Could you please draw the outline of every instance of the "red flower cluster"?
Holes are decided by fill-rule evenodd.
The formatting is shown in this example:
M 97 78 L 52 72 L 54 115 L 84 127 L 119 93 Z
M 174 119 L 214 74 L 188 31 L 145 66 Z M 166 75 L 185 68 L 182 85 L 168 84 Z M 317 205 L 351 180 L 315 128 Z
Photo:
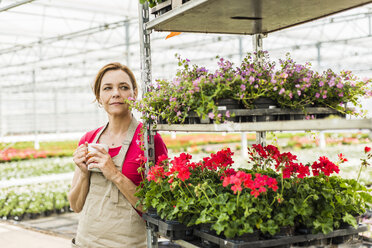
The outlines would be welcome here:
M 235 195 L 239 191 L 240 193 L 243 189 L 243 187 L 251 190 L 251 195 L 257 198 L 260 194 L 266 192 L 267 188 L 271 188 L 275 192 L 278 188 L 276 179 L 266 176 L 268 175 L 255 174 L 255 178 L 253 180 L 251 174 L 246 173 L 242 171 L 239 171 L 234 174 L 224 177 L 223 182 L 223 186 L 226 187 L 231 184 L 231 190 L 233 190 Z
M 232 159 L 233 152 L 229 148 L 219 151 L 215 154 L 211 154 L 211 156 L 203 158 L 203 161 L 199 162 L 189 162 L 192 157 L 190 154 L 182 153 L 177 157 L 170 161 L 171 166 L 169 166 L 169 158 L 164 155 L 159 157 L 155 166 L 151 167 L 148 173 L 147 177 L 148 181 L 152 181 L 158 182 L 165 177 L 169 177 L 168 183 L 172 183 L 176 177 L 177 178 L 184 181 L 190 178 L 192 170 L 194 170 L 197 168 L 213 170 L 224 169 L 220 171 L 222 172 L 229 171 L 233 169 L 225 169 L 232 165 L 234 161 Z
M 339 167 L 328 159 L 327 157 L 323 156 L 319 158 L 319 162 L 315 161 L 312 165 L 312 171 L 314 176 L 320 175 L 318 174 L 321 172 L 322 172 L 327 176 L 331 175 L 334 172 L 339 173 Z
M 234 162 L 232 159 L 233 152 L 231 152 L 230 148 L 227 148 L 220 151 L 219 150 L 216 154 L 212 154 L 210 155 L 212 156 L 203 158 L 204 164 L 202 165 L 202 169 L 206 168 L 210 170 L 216 170 L 219 168 L 225 168 L 232 165 Z
M 277 147 L 270 145 L 264 147 L 260 144 L 252 145 L 253 149 L 249 149 L 248 153 L 251 157 L 251 161 L 256 161 L 256 163 L 264 164 L 261 160 L 262 158 L 266 159 L 268 163 L 265 164 L 271 165 L 270 160 L 275 161 L 274 167 L 278 171 L 282 168 L 283 178 L 288 178 L 292 176 L 296 176 L 299 178 L 303 178 L 310 175 L 309 167 L 301 163 L 297 163 L 297 157 L 289 152 L 284 153 L 280 153 Z M 261 157 L 257 159 L 257 153 Z
M 340 161 L 340 163 L 343 163 L 348 161 L 348 158 L 347 160 L 341 152 L 339 155 L 338 153 L 338 157 Z
M 160 182 L 161 180 L 161 179 L 165 178 L 165 174 L 164 167 L 157 165 L 150 167 L 147 177 L 147 180 L 150 181 L 152 180 L 156 182 Z
M 24 149 L 8 148 L 7 149 L 1 150 L 0 151 L 0 161 L 8 161 L 22 159 L 44 158 L 46 158 L 48 154 L 50 155 L 54 154 L 50 152 L 36 150 L 31 148 Z
M 189 154 L 183 153 L 181 153 L 179 157 L 174 157 L 174 160 L 171 161 L 172 166 L 168 172 L 167 171 L 166 175 L 171 177 L 171 180 L 170 178 L 169 183 L 172 183 L 174 178 L 174 177 L 178 178 L 182 181 L 184 181 L 189 178 L 191 174 L 188 164 L 190 160 L 193 157 Z
M 371 151 L 371 148 L 367 146 L 364 148 L 365 153 L 367 153 Z

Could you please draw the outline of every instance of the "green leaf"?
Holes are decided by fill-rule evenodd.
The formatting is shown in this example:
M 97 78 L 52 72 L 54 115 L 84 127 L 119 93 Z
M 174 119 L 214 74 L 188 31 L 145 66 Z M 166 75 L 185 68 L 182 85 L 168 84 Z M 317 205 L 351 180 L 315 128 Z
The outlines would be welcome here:
M 372 204 L 372 195 L 369 193 L 363 192 L 359 192 L 359 194 L 366 203 L 368 203 Z
M 355 228 L 357 228 L 358 227 L 356 219 L 351 215 L 348 213 L 346 213 L 342 219 L 345 223 L 347 223 L 351 225 Z

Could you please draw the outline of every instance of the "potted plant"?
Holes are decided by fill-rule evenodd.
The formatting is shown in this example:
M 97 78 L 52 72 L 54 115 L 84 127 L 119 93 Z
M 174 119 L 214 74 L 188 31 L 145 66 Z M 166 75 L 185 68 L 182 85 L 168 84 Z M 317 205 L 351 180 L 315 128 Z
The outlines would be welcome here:
M 274 146 L 266 146 L 254 145 L 249 149 L 251 169 L 232 169 L 232 152 L 228 149 L 222 150 L 198 162 L 190 162 L 192 156 L 184 153 L 172 160 L 165 157 L 159 158 L 157 165 L 151 167 L 149 173 L 136 194 L 146 210 L 150 207 L 156 208 L 159 217 L 165 220 L 176 220 L 188 226 L 207 225 L 209 229 L 224 238 L 236 239 L 250 233 L 255 233 L 257 239 L 260 232 L 267 238 L 277 235 L 289 235 L 294 233 L 295 228 L 307 228 L 314 233 L 320 232 L 327 233 L 342 227 L 345 223 L 354 227 L 357 223 L 354 217 L 364 213 L 366 206 L 372 203 L 372 198 L 365 187 L 356 180 L 345 179 L 331 175 L 339 171 L 338 165 L 346 160 L 340 153 L 338 163 L 334 163 L 325 157 L 321 157 L 312 163 L 304 164 L 298 161 L 296 156 L 288 152 L 282 153 Z
M 178 57 L 180 69 L 176 72 L 176 76 L 172 81 L 166 80 L 158 80 L 153 84 L 149 86 L 149 92 L 145 93 L 143 99 L 138 101 L 128 100 L 132 107 L 143 113 L 143 121 L 150 121 L 156 124 L 160 119 L 169 124 L 177 124 L 184 123 L 187 117 L 197 117 L 201 119 L 209 118 L 206 123 L 214 122 L 219 124 L 233 117 L 234 112 L 226 108 L 221 109 L 221 100 L 229 99 L 237 102 L 235 109 L 241 103 L 246 108 L 263 108 L 258 105 L 260 100 L 265 99 L 264 108 L 272 106 L 284 109 L 297 109 L 306 114 L 306 107 L 325 107 L 334 109 L 343 114 L 360 115 L 357 111 L 346 108 L 346 104 L 352 104 L 357 107 L 361 107 L 359 98 L 372 95 L 370 87 L 371 79 L 360 80 L 349 72 L 342 72 L 338 75 L 330 70 L 320 73 L 312 70 L 309 63 L 303 65 L 296 63 L 288 54 L 286 60 L 280 60 L 281 69 L 275 69 L 275 63 L 270 61 L 268 52 L 261 52 L 254 54 L 248 54 L 238 68 L 229 61 L 219 57 L 218 69 L 212 72 L 205 68 L 195 65 L 191 66 L 189 60 Z

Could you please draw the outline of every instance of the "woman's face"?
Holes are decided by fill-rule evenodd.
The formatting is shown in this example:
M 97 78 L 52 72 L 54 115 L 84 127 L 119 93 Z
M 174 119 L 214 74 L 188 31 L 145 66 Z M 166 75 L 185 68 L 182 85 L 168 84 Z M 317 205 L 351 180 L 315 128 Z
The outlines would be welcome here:
M 100 88 L 100 98 L 99 102 L 104 108 L 109 115 L 127 115 L 129 110 L 128 109 L 128 104 L 124 104 L 124 100 L 130 97 L 135 98 L 135 92 L 129 76 L 128 74 L 121 70 L 111 70 L 106 72 L 102 78 Z

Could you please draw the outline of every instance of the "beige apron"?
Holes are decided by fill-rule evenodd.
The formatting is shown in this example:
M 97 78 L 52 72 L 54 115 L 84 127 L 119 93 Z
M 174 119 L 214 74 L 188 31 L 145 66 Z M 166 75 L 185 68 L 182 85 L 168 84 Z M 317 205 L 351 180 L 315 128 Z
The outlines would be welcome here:
M 71 247 L 92 248 L 125 248 L 123 247 L 138 248 L 147 247 L 146 240 L 146 226 L 144 221 L 135 210 L 129 202 L 114 184 L 105 178 L 101 172 L 91 172 L 89 191 L 83 208 L 80 214 L 79 222 L 75 241 Z M 134 117 L 133 118 L 119 154 L 112 158 L 118 170 L 122 171 L 122 166 L 129 146 L 132 140 L 138 124 Z M 107 126 L 107 124 L 96 136 L 93 142 L 96 143 L 100 136 Z

